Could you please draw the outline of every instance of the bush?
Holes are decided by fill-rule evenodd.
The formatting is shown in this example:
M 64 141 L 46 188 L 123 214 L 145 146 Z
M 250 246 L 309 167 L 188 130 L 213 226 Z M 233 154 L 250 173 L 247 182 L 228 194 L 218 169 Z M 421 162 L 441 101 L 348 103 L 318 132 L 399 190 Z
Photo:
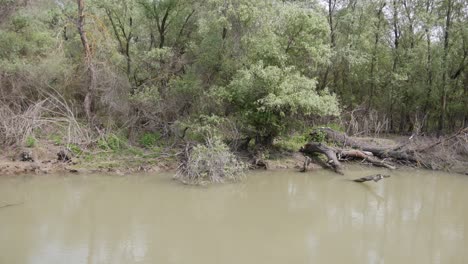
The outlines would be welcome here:
M 219 183 L 227 181 L 238 181 L 244 176 L 247 168 L 246 164 L 238 159 L 229 149 L 227 145 L 221 141 L 220 137 L 207 137 L 205 144 L 200 144 L 193 146 L 187 146 L 185 150 L 180 156 L 180 163 L 174 178 L 186 184 L 196 184 Z

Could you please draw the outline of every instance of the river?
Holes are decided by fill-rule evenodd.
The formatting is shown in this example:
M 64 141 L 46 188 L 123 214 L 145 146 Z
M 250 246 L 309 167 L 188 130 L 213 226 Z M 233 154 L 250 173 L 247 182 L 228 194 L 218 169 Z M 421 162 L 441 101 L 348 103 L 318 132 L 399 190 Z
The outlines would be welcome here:
M 346 176 L 340 176 L 324 170 L 302 173 L 289 170 L 253 172 L 241 183 L 197 187 L 183 185 L 171 180 L 171 174 L 118 176 L 102 175 L 33 175 L 0 177 L 0 205 L 13 204 L 0 209 L 0 264 L 26 264 L 171 263 L 215 264 L 361 263 L 468 263 L 468 176 L 408 169 L 391 172 L 392 176 L 379 182 L 355 183 L 351 179 L 387 171 L 371 168 L 351 166 L 346 170 Z

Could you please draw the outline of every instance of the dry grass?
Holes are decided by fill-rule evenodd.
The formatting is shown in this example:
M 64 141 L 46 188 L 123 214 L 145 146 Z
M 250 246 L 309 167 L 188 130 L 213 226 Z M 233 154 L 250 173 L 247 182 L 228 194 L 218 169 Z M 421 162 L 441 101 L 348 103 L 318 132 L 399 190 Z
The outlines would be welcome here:
M 418 137 L 416 136 L 410 139 L 401 146 L 400 149 L 413 153 L 424 163 L 423 165 L 431 169 L 438 170 L 452 171 L 462 173 L 468 173 L 468 128 L 465 128 L 450 136 L 440 138 L 432 137 Z
M 347 113 L 345 113 L 344 118 L 345 119 L 344 126 L 348 135 L 370 135 L 377 136 L 382 133 L 385 133 L 389 131 L 389 121 L 385 114 L 381 115 L 375 110 L 371 110 L 367 111 L 364 107 L 359 107 Z
M 65 131 L 65 135 L 67 139 L 68 143 L 81 143 L 90 142 L 90 135 L 88 129 L 79 123 L 72 109 L 57 92 L 56 94 L 47 94 L 46 99 L 31 103 L 26 107 L 14 104 L 7 104 L 2 102 L 0 106 L 0 144 L 5 145 L 21 145 L 27 137 L 33 136 L 35 131 L 51 126 L 58 131 Z

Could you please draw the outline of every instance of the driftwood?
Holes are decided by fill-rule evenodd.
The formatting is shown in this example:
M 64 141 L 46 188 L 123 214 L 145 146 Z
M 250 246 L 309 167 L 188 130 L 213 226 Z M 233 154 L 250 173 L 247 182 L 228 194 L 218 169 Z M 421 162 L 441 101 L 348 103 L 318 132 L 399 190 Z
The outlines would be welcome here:
M 376 182 L 382 180 L 382 179 L 390 177 L 390 175 L 374 174 L 376 175 L 373 175 L 362 177 L 354 180 L 352 181 L 360 183 L 368 181 L 372 181 Z

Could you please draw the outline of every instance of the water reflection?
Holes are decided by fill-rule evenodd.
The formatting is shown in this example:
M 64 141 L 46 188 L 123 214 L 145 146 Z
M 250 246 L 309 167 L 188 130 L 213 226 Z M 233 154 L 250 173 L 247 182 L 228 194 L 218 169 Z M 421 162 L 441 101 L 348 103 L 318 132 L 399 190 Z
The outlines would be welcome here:
M 170 175 L 117 177 L 105 176 L 68 176 L 0 177 L 0 203 L 22 198 L 25 202 L 18 206 L 0 209 L 0 263 L 237 263 L 468 263 L 468 203 L 468 177 L 412 170 L 395 172 L 392 177 L 378 183 L 356 184 L 349 179 L 378 172 L 351 167 L 346 177 L 337 176 L 324 171 L 301 174 L 293 172 L 260 172 L 253 174 L 243 183 L 201 188 L 180 185 L 170 181 Z

